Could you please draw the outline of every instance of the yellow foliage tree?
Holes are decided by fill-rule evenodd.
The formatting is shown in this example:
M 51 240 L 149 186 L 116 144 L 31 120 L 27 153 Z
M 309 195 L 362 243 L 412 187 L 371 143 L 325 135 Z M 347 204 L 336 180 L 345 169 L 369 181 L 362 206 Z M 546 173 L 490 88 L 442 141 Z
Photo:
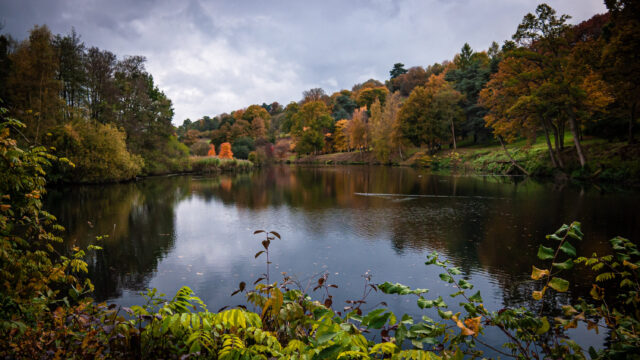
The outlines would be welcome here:
M 347 132 L 348 120 L 346 119 L 342 119 L 337 122 L 335 126 L 334 141 L 334 146 L 337 151 L 348 151 L 350 147 L 349 144 L 349 136 Z

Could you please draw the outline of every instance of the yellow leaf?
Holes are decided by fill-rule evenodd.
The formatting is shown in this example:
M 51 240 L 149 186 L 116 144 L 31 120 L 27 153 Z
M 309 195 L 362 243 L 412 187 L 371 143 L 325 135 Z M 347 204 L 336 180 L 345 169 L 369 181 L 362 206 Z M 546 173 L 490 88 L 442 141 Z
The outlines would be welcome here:
M 457 326 L 461 329 L 461 330 L 462 335 L 469 336 L 477 334 L 472 330 L 466 327 L 465 325 L 458 317 L 460 313 L 457 313 L 450 318 L 455 321 Z
M 480 323 L 482 318 L 483 317 L 480 316 L 476 317 L 467 319 L 464 321 L 465 325 L 473 331 L 475 336 L 477 337 L 480 327 Z
M 533 291 L 532 296 L 535 300 L 541 300 L 544 295 L 545 292 L 547 288 L 546 286 L 540 291 Z
M 538 268 L 534 266 L 532 266 L 532 271 L 531 278 L 534 280 L 538 280 L 545 276 L 549 276 L 549 270 L 543 270 Z

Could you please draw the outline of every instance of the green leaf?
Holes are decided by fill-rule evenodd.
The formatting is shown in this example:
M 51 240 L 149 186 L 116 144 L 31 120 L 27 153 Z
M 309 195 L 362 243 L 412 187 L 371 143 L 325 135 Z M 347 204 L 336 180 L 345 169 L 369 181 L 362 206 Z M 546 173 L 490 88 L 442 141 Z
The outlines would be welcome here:
M 477 291 L 474 295 L 470 296 L 469 299 L 470 300 L 477 303 L 482 303 L 483 301 L 482 297 L 481 296 L 480 291 Z
M 391 312 L 387 312 L 382 314 L 379 310 L 386 311 L 386 309 L 378 309 L 373 311 L 366 316 L 361 323 L 369 328 L 378 329 L 385 325 L 385 324 L 392 314 Z
M 455 267 L 451 267 L 450 269 L 449 267 L 449 272 L 454 275 L 461 275 L 462 273 L 463 272 L 459 270 L 459 269 Z
M 438 313 L 441 318 L 444 319 L 451 319 L 452 315 L 453 317 L 453 312 L 451 311 L 447 311 L 445 312 L 439 309 L 438 308 Z
M 441 296 L 440 296 L 435 300 L 434 301 L 434 305 L 438 307 L 446 308 L 447 306 L 447 304 L 446 304 Z
M 440 273 L 442 274 L 439 274 L 440 279 L 444 281 L 449 283 L 453 283 L 454 281 L 454 280 L 449 274 L 445 273 Z
M 555 277 L 549 282 L 549 286 L 555 290 L 559 292 L 565 292 L 567 291 L 569 286 L 569 282 L 561 278 Z
M 323 349 L 318 355 L 318 358 L 323 359 L 327 359 L 334 358 L 340 353 L 342 349 L 342 345 L 340 344 L 335 344 Z
M 540 245 L 537 256 L 538 256 L 539 259 L 544 260 L 552 259 L 554 257 L 554 253 L 553 249 Z
M 563 252 L 569 256 L 574 257 L 576 256 L 576 249 L 567 241 L 565 241 L 560 248 Z
M 547 235 L 546 238 L 549 239 L 558 241 L 562 241 L 562 238 L 559 236 L 555 234 L 551 234 L 553 235 Z
M 574 262 L 570 259 L 567 260 L 561 263 L 553 263 L 552 265 L 557 268 L 564 270 L 568 270 L 574 267 Z
M 458 281 L 458 286 L 463 289 L 472 289 L 473 287 L 473 285 L 467 281 L 463 279 L 462 279 Z
M 386 282 L 377 286 L 383 293 L 390 294 L 396 294 L 401 295 L 414 294 L 419 295 L 425 293 L 429 291 L 428 289 L 422 289 L 420 288 L 416 289 L 412 289 L 405 285 L 397 283 L 394 284 Z
M 541 320 L 542 323 L 540 327 L 536 330 L 536 334 L 539 335 L 541 335 L 545 333 L 550 330 L 550 325 L 546 317 L 542 317 Z
M 421 309 L 430 308 L 434 306 L 434 301 L 432 300 L 427 300 L 421 296 L 417 301 L 417 304 Z
M 556 235 L 560 234 L 570 228 L 569 227 L 569 226 L 565 224 L 563 224 L 555 233 Z
M 334 338 L 335 336 L 339 334 L 339 332 L 328 332 L 330 333 L 325 333 L 318 336 L 317 339 L 318 344 L 323 344 Z

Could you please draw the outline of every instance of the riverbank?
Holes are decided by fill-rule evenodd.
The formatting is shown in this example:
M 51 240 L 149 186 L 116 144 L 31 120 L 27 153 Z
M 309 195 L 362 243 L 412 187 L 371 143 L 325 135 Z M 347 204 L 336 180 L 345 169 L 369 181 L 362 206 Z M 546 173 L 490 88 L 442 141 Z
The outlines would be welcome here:
M 190 173 L 210 173 L 234 171 L 246 171 L 252 169 L 254 166 L 253 162 L 247 160 L 231 158 L 233 159 L 222 159 L 217 157 L 205 156 L 193 156 L 189 158 L 189 163 Z
M 254 168 L 254 163 L 248 160 L 238 159 L 221 159 L 216 157 L 204 156 L 191 156 L 178 167 L 168 171 L 138 174 L 130 177 L 106 176 L 98 179 L 87 180 L 83 176 L 74 176 L 75 167 L 68 167 L 63 173 L 47 178 L 48 184 L 56 186 L 74 184 L 101 184 L 116 183 L 132 181 L 151 177 L 173 175 L 198 174 L 208 174 L 228 172 L 244 172 Z
M 530 176 L 538 178 L 554 178 L 560 180 L 572 179 L 586 181 L 609 183 L 617 183 L 632 186 L 640 186 L 640 144 L 628 144 L 624 142 L 610 142 L 600 139 L 588 139 L 584 141 L 584 150 L 588 165 L 582 169 L 579 163 L 573 146 L 566 146 L 561 155 L 565 165 L 563 169 L 553 168 L 546 145 L 540 140 L 529 146 L 523 141 L 505 146 L 510 155 Z M 436 170 L 448 170 L 482 174 L 506 174 L 511 175 L 522 174 L 522 170 L 516 167 L 499 144 L 491 144 L 460 147 L 456 149 L 443 150 L 435 154 L 429 154 L 427 149 L 415 148 L 407 150 L 404 159 L 395 154 L 386 165 L 424 167 Z M 371 165 L 383 165 L 371 151 L 363 152 L 347 152 L 307 156 L 287 159 L 286 162 L 301 164 L 312 164 Z M 570 138 L 565 141 L 570 144 Z

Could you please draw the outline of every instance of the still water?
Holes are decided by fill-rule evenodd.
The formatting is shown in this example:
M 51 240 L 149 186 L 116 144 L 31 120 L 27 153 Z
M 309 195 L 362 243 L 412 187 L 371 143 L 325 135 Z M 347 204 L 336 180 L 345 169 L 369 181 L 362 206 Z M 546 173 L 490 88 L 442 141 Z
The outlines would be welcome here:
M 584 242 L 575 245 L 580 255 L 609 252 L 608 240 L 616 235 L 640 239 L 639 193 L 632 191 L 604 191 L 600 188 L 541 183 L 528 179 L 432 174 L 423 169 L 355 166 L 307 167 L 277 166 L 244 174 L 213 176 L 181 176 L 150 178 L 140 182 L 95 186 L 77 186 L 49 190 L 47 207 L 67 230 L 68 246 L 96 244 L 105 248 L 89 259 L 90 276 L 96 288 L 94 298 L 127 306 L 141 303 L 140 291 L 154 287 L 171 297 L 182 285 L 190 286 L 211 310 L 246 303 L 241 296 L 229 297 L 242 280 L 250 284 L 266 270 L 264 258 L 255 259 L 254 254 L 262 249 L 261 236 L 252 234 L 257 229 L 276 230 L 283 238 L 273 242 L 271 248 L 271 280 L 280 280 L 282 271 L 297 279 L 303 288 L 323 274 L 329 274 L 329 282 L 339 285 L 333 292 L 334 310 L 340 310 L 348 299 L 361 299 L 365 274 L 372 274 L 374 284 L 389 281 L 430 289 L 427 299 L 442 295 L 456 309 L 457 302 L 446 296 L 455 290 L 439 281 L 438 268 L 425 266 L 426 255 L 436 250 L 464 271 L 464 276 L 480 290 L 487 308 L 497 310 L 506 305 L 533 304 L 530 293 L 537 288 L 529 276 L 539 245 L 562 224 L 576 220 L 583 223 Z M 565 276 L 573 285 L 570 291 L 544 304 L 551 316 L 560 305 L 585 295 L 590 283 L 586 273 L 577 269 Z M 384 300 L 396 314 L 408 313 L 416 316 L 427 314 L 416 306 L 415 298 L 390 296 L 374 293 L 367 298 L 369 308 Z M 602 339 L 577 328 L 578 341 L 583 344 L 602 343 Z M 322 301 L 323 292 L 311 295 Z

